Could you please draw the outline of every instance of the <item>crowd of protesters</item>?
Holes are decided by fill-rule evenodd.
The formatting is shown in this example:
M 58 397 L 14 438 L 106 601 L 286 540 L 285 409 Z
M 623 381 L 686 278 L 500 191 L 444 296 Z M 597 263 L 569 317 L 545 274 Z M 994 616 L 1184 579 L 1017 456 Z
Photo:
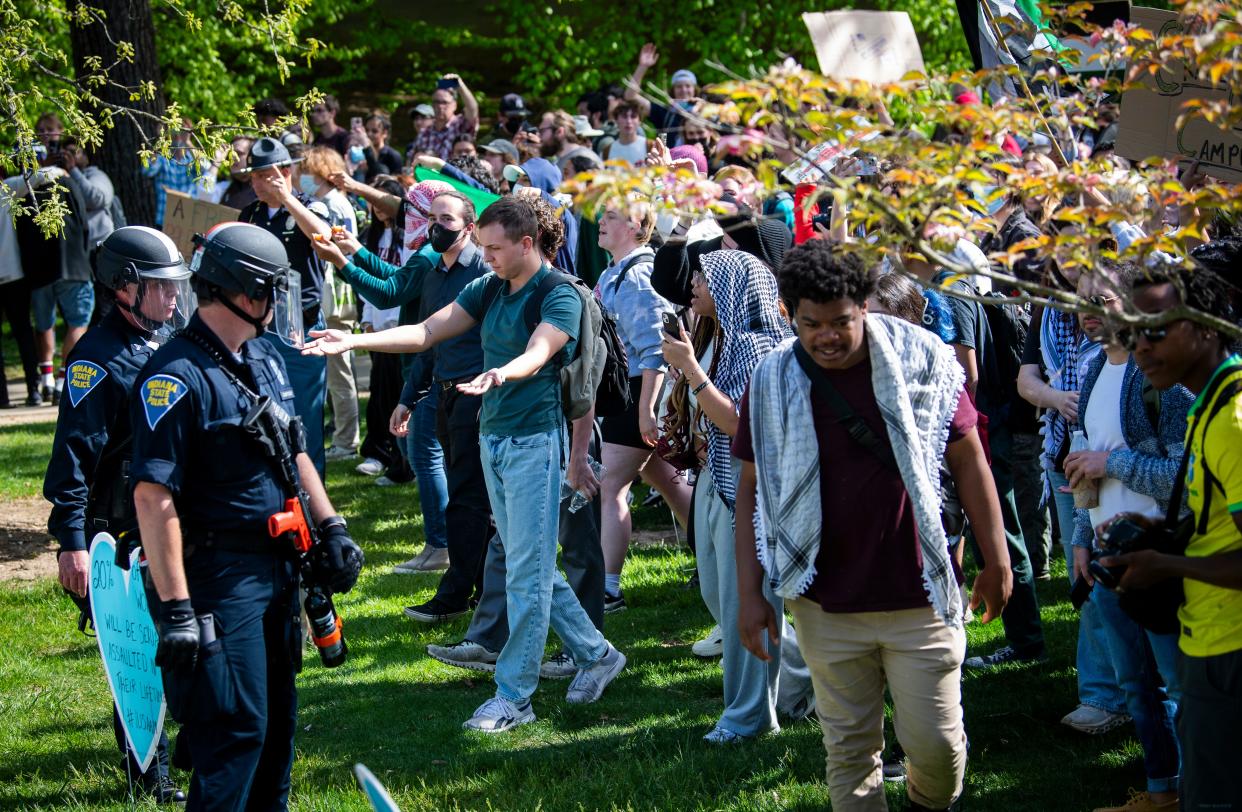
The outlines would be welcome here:
M 752 158 L 733 149 L 728 128 L 699 118 L 703 92 L 692 71 L 673 72 L 666 106 L 636 92 L 660 55 L 647 45 L 629 82 L 586 94 L 574 110 L 531 111 L 517 93 L 502 97 L 495 122 L 482 122 L 479 100 L 455 73 L 409 111 L 416 134 L 403 153 L 393 147 L 389 115 L 374 110 L 341 127 L 339 103 L 329 96 L 310 111 L 310 129 L 233 140 L 231 154 L 213 162 L 192 152 L 183 132 L 145 171 L 163 187 L 224 203 L 282 237 L 301 282 L 306 349 L 281 349 L 315 462 L 350 459 L 380 487 L 415 481 L 425 541 L 393 574 L 443 573 L 433 597 L 404 611 L 415 623 L 440 624 L 473 612 L 464 639 L 427 646 L 429 656 L 456 667 L 495 673 L 497 692 L 466 724 L 497 733 L 535 719 L 531 698 L 539 679 L 573 678 L 567 701 L 594 702 L 627 663 L 606 637 L 606 615 L 637 607 L 623 591 L 635 483 L 645 482 L 685 533 L 697 561 L 696 585 L 716 626 L 693 653 L 723 659 L 723 707 L 705 742 L 740 743 L 815 714 L 823 728 L 833 809 L 885 809 L 883 781 L 905 779 L 912 809 L 951 809 L 961 796 L 967 755 L 960 672 L 1022 666 L 1047 659 L 1036 582 L 1050 579 L 1059 554 L 1080 606 L 1076 657 L 1078 701 L 1061 722 L 1089 737 L 1128 724 L 1142 745 L 1145 784 L 1117 810 L 1209 809 L 1242 804 L 1236 735 L 1242 712 L 1242 364 L 1229 337 L 1186 320 L 1125 332 L 1100 317 L 987 303 L 989 257 L 1035 235 L 1073 231 L 1060 208 L 1082 202 L 1008 191 L 988 204 L 992 235 L 980 245 L 959 239 L 952 258 L 981 272 L 968 277 L 914 254 L 871 268 L 852 252 L 847 210 L 826 211 L 805 234 L 790 194 L 764 192 Z M 125 220 L 110 183 L 49 114 L 37 124 L 48 164 L 35 184 L 7 181 L 21 197 L 57 182 L 72 192 L 63 234 L 48 241 L 19 219 L 15 236 L 0 231 L 0 296 L 21 354 L 30 405 L 59 397 L 65 359 L 95 311 L 87 249 Z M 1219 222 L 1192 253 L 1194 272 L 1172 262 L 1105 260 L 1087 272 L 1029 251 L 1013 271 L 1111 311 L 1129 305 L 1151 315 L 1185 305 L 1237 323 L 1240 236 Z M 620 163 L 682 167 L 715 184 L 718 215 L 678 220 L 635 198 L 586 216 L 561 189 L 566 177 Z M 579 351 L 592 306 L 613 324 L 626 358 L 624 407 L 568 418 L 556 374 Z M 1126 552 L 1107 543 L 1120 517 L 1137 526 L 1194 516 L 1179 551 Z M 1169 578 L 1185 582 L 1179 620 L 1154 632 L 1126 596 Z M 1048 138 L 1014 132 L 1005 140 L 1016 165 L 1055 168 Z M 1003 621 L 1005 646 L 968 653 L 963 625 L 976 613 Z M 1081 131 L 1069 148 L 1130 168 L 1112 149 L 1117 124 Z M 1147 230 L 1178 228 L 1177 211 L 1114 226 L 1116 252 Z M 370 351 L 369 401 L 360 410 L 354 351 Z M 57 309 L 67 326 L 57 377 L 51 337 Z M 885 688 L 900 749 L 884 748 Z M 562 639 L 561 653 L 540 663 L 549 625 Z M 277 99 L 255 109 L 268 125 L 288 112 Z M 558 271 L 583 282 L 594 305 L 573 285 L 544 283 Z M 963 570 L 968 549 L 979 573 L 969 585 Z

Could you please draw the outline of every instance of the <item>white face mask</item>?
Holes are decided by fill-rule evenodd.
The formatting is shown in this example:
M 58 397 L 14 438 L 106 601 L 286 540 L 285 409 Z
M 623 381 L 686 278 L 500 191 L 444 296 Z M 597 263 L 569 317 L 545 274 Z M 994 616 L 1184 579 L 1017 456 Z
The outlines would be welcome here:
M 313 176 L 305 173 L 300 176 L 299 183 L 301 191 L 308 196 L 315 197 L 319 186 L 319 184 Z

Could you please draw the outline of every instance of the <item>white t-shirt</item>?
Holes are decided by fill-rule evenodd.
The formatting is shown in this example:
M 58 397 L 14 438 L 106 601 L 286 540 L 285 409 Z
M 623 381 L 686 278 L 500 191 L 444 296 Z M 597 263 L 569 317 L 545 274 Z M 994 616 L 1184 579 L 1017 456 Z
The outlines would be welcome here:
M 1084 419 L 1089 448 L 1093 451 L 1110 451 L 1128 448 L 1124 438 L 1122 420 L 1122 389 L 1127 363 L 1114 364 L 1106 361 L 1091 392 Z M 1158 504 L 1152 497 L 1132 491 L 1119 480 L 1106 477 L 1100 481 L 1098 507 L 1089 510 L 1093 528 L 1122 512 L 1132 512 L 1156 518 L 1161 515 Z
M 624 160 L 635 166 L 642 166 L 647 156 L 647 139 L 640 134 L 630 145 L 623 144 L 620 140 L 614 141 L 609 149 L 608 160 Z

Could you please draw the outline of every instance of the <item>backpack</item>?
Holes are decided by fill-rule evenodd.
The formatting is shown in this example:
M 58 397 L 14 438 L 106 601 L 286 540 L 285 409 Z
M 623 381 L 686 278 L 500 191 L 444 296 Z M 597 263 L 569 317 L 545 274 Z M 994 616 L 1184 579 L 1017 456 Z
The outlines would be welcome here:
M 524 306 L 524 324 L 532 334 L 540 322 L 542 305 L 552 290 L 562 285 L 571 285 L 582 302 L 579 335 L 573 358 L 566 364 L 561 362 L 559 352 L 554 362 L 559 366 L 560 396 L 563 412 L 570 421 L 586 415 L 594 404 L 596 417 L 610 417 L 625 413 L 631 404 L 628 374 L 628 359 L 613 319 L 604 313 L 590 288 L 578 278 L 553 269 L 539 284 Z M 507 282 L 499 277 L 493 277 L 484 289 L 482 315 L 486 314 Z
M 994 388 L 1000 397 L 1000 403 L 1007 407 L 1017 396 L 1016 384 L 1028 333 L 1032 324 L 1029 304 L 1007 301 L 1004 295 L 994 291 L 983 295 L 987 301 L 981 304 L 991 333 L 997 376 Z

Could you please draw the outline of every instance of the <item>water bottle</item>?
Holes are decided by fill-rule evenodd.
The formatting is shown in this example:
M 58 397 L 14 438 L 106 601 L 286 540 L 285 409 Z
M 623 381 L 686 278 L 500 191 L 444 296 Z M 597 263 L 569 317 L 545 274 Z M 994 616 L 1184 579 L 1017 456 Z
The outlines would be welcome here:
M 568 513 L 575 513 L 590 502 L 589 498 L 584 494 L 574 489 L 567 480 L 562 479 L 561 500 L 571 499 L 568 509 Z M 588 464 L 598 480 L 602 481 L 606 468 L 598 461 L 588 456 Z
M 1075 508 L 1088 509 L 1099 507 L 1099 496 L 1098 481 L 1090 479 L 1083 479 L 1078 487 L 1073 490 Z M 1070 453 L 1089 450 L 1084 431 L 1076 430 L 1071 435 Z

